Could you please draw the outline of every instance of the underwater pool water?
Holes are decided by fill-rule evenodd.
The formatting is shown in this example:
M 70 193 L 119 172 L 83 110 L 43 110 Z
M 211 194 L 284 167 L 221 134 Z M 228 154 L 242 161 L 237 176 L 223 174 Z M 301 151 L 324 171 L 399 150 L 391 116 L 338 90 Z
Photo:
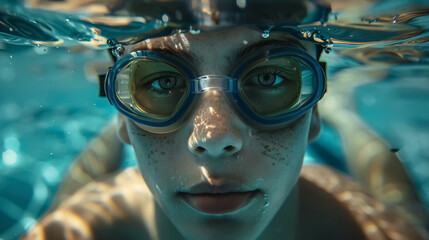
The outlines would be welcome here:
M 48 208 L 66 170 L 83 149 L 117 113 L 106 99 L 98 97 L 97 70 L 106 68 L 111 62 L 105 49 L 109 47 L 108 40 L 113 38 L 122 39 L 124 32 L 131 35 L 149 32 L 165 25 L 162 19 L 150 19 L 134 18 L 122 22 L 115 16 L 118 24 L 107 24 L 112 18 L 97 18 L 90 14 L 63 13 L 29 9 L 8 2 L 0 7 L 0 82 L 0 154 L 0 239 L 15 239 L 31 227 Z M 319 34 L 331 41 L 327 43 L 333 50 L 322 58 L 328 62 L 329 92 L 344 92 L 348 103 L 347 108 L 361 118 L 363 122 L 384 139 L 394 152 L 398 155 L 414 183 L 427 209 L 429 209 L 429 36 L 429 10 L 429 3 L 425 1 L 381 1 L 375 4 L 369 4 L 362 13 L 362 6 L 347 6 L 336 11 L 335 5 L 340 1 L 333 1 L 334 10 L 327 23 L 302 26 L 303 32 L 320 40 Z M 306 163 L 318 162 L 328 164 L 348 173 L 345 161 L 344 147 L 337 130 L 326 120 L 321 135 L 315 143 L 311 144 L 306 157 Z M 134 160 L 127 155 L 127 164 L 132 165 Z M 353 9 L 361 11 L 359 16 Z

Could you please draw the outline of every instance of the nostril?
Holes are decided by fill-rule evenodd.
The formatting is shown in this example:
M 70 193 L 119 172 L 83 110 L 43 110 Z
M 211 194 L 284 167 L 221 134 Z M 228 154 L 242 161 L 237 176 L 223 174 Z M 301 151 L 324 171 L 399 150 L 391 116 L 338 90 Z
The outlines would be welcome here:
M 224 147 L 224 150 L 227 152 L 231 152 L 235 150 L 235 147 L 231 145 Z
M 198 153 L 203 153 L 206 149 L 200 146 L 199 146 L 195 148 L 195 151 Z

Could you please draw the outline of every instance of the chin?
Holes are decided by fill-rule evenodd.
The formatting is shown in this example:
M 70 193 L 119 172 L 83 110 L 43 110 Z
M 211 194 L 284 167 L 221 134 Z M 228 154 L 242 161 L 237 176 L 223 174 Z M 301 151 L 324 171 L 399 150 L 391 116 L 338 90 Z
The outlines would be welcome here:
M 174 224 L 181 234 L 186 240 L 234 240 L 241 239 L 250 240 L 257 239 L 265 229 L 272 218 L 271 214 L 260 208 L 258 209 L 251 208 L 238 214 L 231 214 L 209 215 L 191 213 L 189 214 L 184 214 L 176 218 Z
M 231 224 L 231 221 L 227 220 L 217 219 L 219 220 L 212 220 L 208 221 L 201 225 L 193 225 L 188 231 L 188 229 L 181 231 L 182 236 L 187 240 L 234 240 L 241 239 L 252 240 L 256 239 L 261 234 L 263 227 L 248 226 L 248 225 L 237 226 L 237 224 Z M 259 220 L 255 219 L 254 221 L 256 222 Z

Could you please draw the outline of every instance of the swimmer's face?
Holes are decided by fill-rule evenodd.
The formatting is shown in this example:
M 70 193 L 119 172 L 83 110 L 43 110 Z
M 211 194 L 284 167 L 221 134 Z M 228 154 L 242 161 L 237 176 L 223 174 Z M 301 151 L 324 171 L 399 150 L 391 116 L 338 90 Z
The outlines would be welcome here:
M 253 239 L 260 235 L 278 212 L 284 210 L 283 204 L 296 185 L 309 137 L 315 133 L 309 129 L 317 129 L 316 113 L 310 110 L 301 117 L 276 130 L 256 129 L 243 120 L 227 102 L 223 94 L 213 91 L 204 92 L 196 107 L 182 128 L 172 133 L 164 134 L 149 133 L 141 126 L 121 116 L 119 132 L 124 141 L 132 145 L 136 154 L 140 171 L 158 203 L 171 221 L 186 239 Z M 228 75 L 232 54 L 245 47 L 263 41 L 267 41 L 266 49 L 284 46 L 299 48 L 314 56 L 316 51 L 314 45 L 307 43 L 296 44 L 297 40 L 279 42 L 274 40 L 292 39 L 284 33 L 273 32 L 267 40 L 263 38 L 260 31 L 252 28 L 242 27 L 232 29 L 203 32 L 199 34 L 177 34 L 171 37 L 153 39 L 134 46 L 133 50 L 142 48 L 147 49 L 161 48 L 167 46 L 171 49 L 179 49 L 195 56 L 195 67 L 201 75 L 212 74 Z

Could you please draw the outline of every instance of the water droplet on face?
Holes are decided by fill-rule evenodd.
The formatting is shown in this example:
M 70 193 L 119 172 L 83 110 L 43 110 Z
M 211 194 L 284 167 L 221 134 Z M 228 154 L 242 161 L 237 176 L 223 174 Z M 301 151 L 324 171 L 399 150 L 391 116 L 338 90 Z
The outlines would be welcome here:
M 268 38 L 270 34 L 270 30 L 264 30 L 263 34 L 262 32 L 262 37 L 264 38 Z
M 263 197 L 264 195 L 264 204 L 263 209 L 264 207 L 263 213 L 265 216 L 266 212 L 266 211 L 270 204 L 269 203 L 268 194 L 264 194 Z

